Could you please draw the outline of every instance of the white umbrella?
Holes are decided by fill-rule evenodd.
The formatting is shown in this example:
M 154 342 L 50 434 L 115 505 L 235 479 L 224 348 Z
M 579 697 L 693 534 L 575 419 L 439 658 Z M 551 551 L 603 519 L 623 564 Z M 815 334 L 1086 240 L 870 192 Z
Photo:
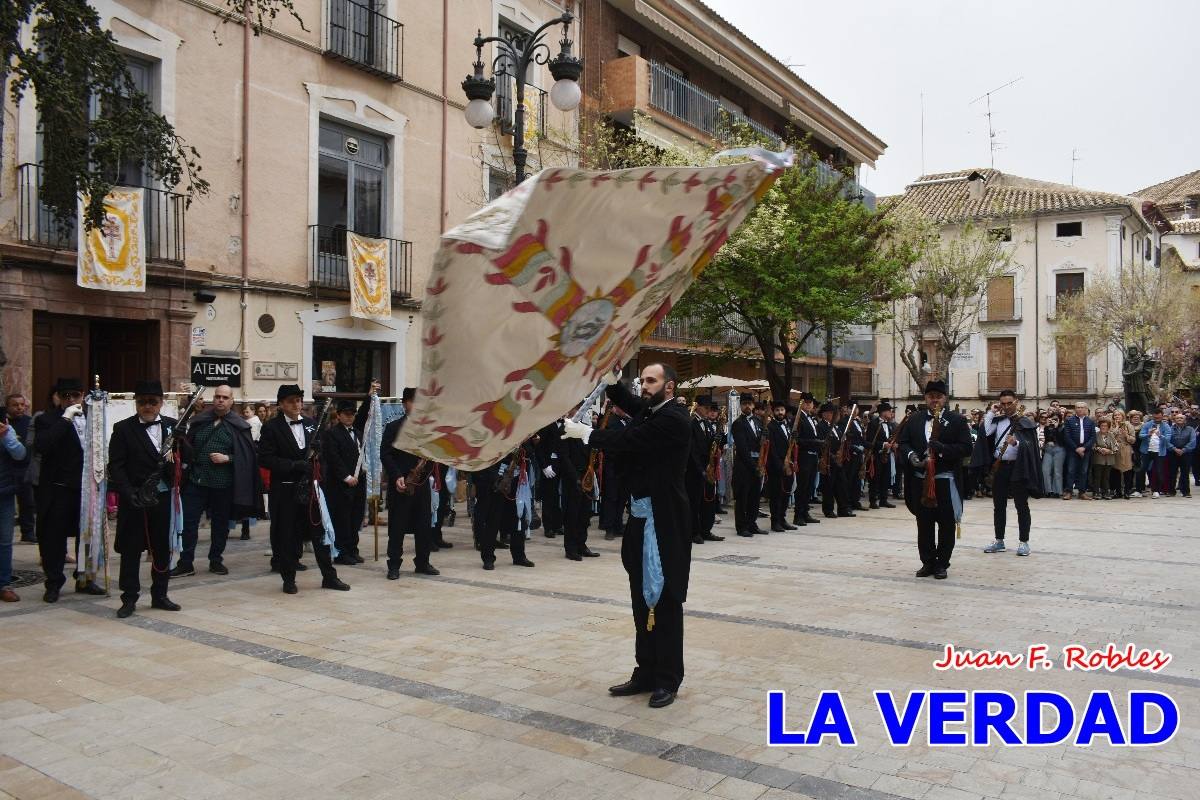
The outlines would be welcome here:
M 769 389 L 769 384 L 766 380 L 754 379 L 747 380 L 727 377 L 715 374 L 709 374 L 704 376 L 680 382 L 680 389 L 685 390 L 727 388 L 757 390 Z

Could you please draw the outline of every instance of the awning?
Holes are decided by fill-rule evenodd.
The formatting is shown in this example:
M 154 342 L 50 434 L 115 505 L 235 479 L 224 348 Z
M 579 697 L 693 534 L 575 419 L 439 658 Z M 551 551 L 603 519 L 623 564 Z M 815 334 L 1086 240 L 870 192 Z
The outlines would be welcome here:
M 733 378 L 714 374 L 709 374 L 704 376 L 681 382 L 680 389 L 685 391 L 699 389 L 710 389 L 721 388 L 759 390 L 769 389 L 769 384 L 766 380 L 757 379 L 749 380 Z

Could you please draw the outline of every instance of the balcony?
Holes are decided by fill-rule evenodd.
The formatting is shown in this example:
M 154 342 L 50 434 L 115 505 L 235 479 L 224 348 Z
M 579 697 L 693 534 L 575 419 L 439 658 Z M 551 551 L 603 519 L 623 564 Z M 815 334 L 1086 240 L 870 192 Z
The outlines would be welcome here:
M 996 395 L 1000 392 L 1006 390 L 1014 391 L 1018 396 L 1024 396 L 1026 392 L 1024 370 L 1001 372 L 978 372 L 978 394 L 982 397 Z
M 325 55 L 392 82 L 403 81 L 403 25 L 374 9 L 372 1 L 356 2 L 352 0 L 327 0 L 327 23 Z
M 1077 292 L 1066 292 L 1061 294 L 1049 295 L 1046 296 L 1046 319 L 1051 321 L 1055 320 L 1066 301 L 1077 294 Z
M 57 250 L 76 251 L 78 242 L 76 218 L 61 223 L 51 210 L 41 203 L 42 168 L 39 164 L 26 163 L 19 166 L 18 185 L 18 219 L 20 240 L 31 245 Z M 179 194 L 149 187 L 139 187 L 144 189 L 143 210 L 146 261 L 177 265 L 182 265 L 185 260 L 185 197 Z
M 927 379 L 923 378 L 919 383 L 913 380 L 912 375 L 908 373 L 909 397 L 916 398 L 923 398 L 924 394 L 924 387 Z M 952 372 L 948 372 L 945 378 L 950 393 L 950 397 L 953 398 L 955 389 L 955 382 Z
M 1093 396 L 1097 393 L 1096 370 L 1081 368 L 1060 368 L 1047 371 L 1047 394 L 1051 397 L 1082 397 Z
M 734 348 L 756 348 L 754 341 L 731 329 L 726 329 L 715 337 L 706 332 L 698 320 L 690 317 L 673 318 L 669 317 L 659 324 L 649 338 L 696 346 L 709 345 L 723 349 Z
M 779 150 L 784 147 L 781 137 L 765 125 L 737 111 L 723 107 L 719 100 L 686 80 L 677 73 L 655 62 L 649 62 L 650 86 L 649 105 L 717 139 L 726 139 L 732 131 L 741 126 L 748 127 L 764 139 L 772 149 Z
M 980 306 L 979 315 L 979 322 L 984 323 L 1007 322 L 1021 321 L 1022 317 L 1022 302 L 1021 298 L 1004 297 L 1006 298 L 989 298 Z
M 310 254 L 310 286 L 316 289 L 327 289 L 349 291 L 349 278 L 347 266 L 347 231 L 343 226 L 309 226 Z M 392 297 L 411 298 L 412 263 L 412 242 L 384 237 L 371 237 L 384 239 L 389 242 L 389 271 Z
M 515 79 L 510 76 L 500 73 L 495 76 L 497 90 L 494 98 L 497 120 L 503 135 L 512 135 L 515 129 L 516 94 Z M 548 93 L 538 87 L 526 84 L 525 89 L 525 137 L 527 141 L 536 136 L 546 136 L 546 120 L 548 101 Z

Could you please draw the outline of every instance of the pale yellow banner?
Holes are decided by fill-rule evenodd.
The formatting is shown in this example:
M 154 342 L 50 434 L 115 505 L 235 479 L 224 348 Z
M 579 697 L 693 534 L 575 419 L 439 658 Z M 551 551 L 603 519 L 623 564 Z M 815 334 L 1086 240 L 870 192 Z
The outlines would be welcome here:
M 104 218 L 100 225 L 88 230 L 83 222 L 82 211 L 86 198 L 81 201 L 78 229 L 77 285 L 84 288 L 122 292 L 144 292 L 146 288 L 144 205 L 143 189 L 138 188 L 116 187 L 106 196 Z
M 347 231 L 347 259 L 351 301 L 351 317 L 376 320 L 390 320 L 392 316 L 390 278 L 390 244 L 389 240 L 366 237 Z

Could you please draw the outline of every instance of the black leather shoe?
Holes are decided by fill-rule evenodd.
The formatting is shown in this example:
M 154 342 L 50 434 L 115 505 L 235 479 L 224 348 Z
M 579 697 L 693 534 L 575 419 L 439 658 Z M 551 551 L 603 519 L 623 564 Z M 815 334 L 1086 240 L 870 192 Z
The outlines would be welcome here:
M 807 515 L 803 518 L 805 523 L 810 524 L 819 524 L 820 520 L 810 515 Z
M 535 567 L 535 563 L 526 558 L 519 560 L 513 562 L 515 566 L 528 567 Z
M 841 512 L 836 515 L 839 517 L 855 517 L 857 516 L 854 512 L 850 511 L 844 511 L 846 512 Z
M 702 535 L 696 534 L 692 539 L 693 544 L 699 545 L 704 543 L 704 539 Z
M 45 590 L 43 597 L 44 602 L 49 603 L 54 603 L 58 601 L 60 593 L 59 588 L 49 588 Z
M 544 536 L 547 538 L 555 538 L 556 532 L 548 529 L 544 531 Z
M 616 538 L 614 533 L 610 532 L 606 532 L 603 538 L 607 541 L 612 541 Z
M 924 566 L 915 572 L 915 577 L 921 578 L 933 576 L 936 570 L 933 567 Z
M 724 541 L 725 537 L 716 535 L 711 533 L 703 534 L 703 539 L 706 541 L 717 542 Z
M 948 574 L 946 569 L 940 569 L 934 572 L 934 578 L 940 580 L 944 580 L 948 578 Z
M 494 561 L 484 561 L 482 564 L 482 568 L 487 571 L 492 571 L 495 569 L 495 565 Z
M 879 504 L 875 501 L 871 501 L 869 504 L 869 508 L 873 510 L 877 509 L 879 508 Z
M 827 518 L 833 519 L 837 518 L 838 515 L 833 513 L 823 513 L 823 516 Z
M 386 576 L 387 580 L 398 580 L 400 576 L 400 570 L 397 568 L 393 569 L 389 569 Z
M 121 606 L 117 611 L 116 616 L 122 619 L 127 618 L 134 613 L 136 606 L 135 602 L 123 602 Z
M 786 521 L 781 524 L 784 531 L 797 530 L 799 526 L 792 524 L 786 522 Z
M 582 551 L 582 556 L 587 557 L 599 557 L 600 555 L 599 553 L 591 550 L 585 546 Z
M 325 578 L 322 582 L 322 588 L 341 591 L 349 591 L 351 587 L 346 583 L 335 577 L 331 578 Z
M 648 704 L 652 708 L 662 708 L 668 706 L 674 702 L 677 693 L 661 689 L 655 689 L 650 698 Z
M 740 531 L 736 533 L 738 537 L 751 538 L 753 537 L 753 533 L 746 531 Z
M 181 606 L 175 603 L 168 598 L 152 599 L 151 607 L 155 609 L 171 611 L 177 611 L 181 610 Z
M 351 556 L 339 555 L 337 558 L 333 559 L 334 564 L 346 566 L 354 566 L 358 564 Z
M 770 530 L 770 532 L 774 532 L 778 533 L 782 532 L 786 532 L 787 529 L 780 525 L 773 525 Z
M 178 564 L 169 573 L 169 578 L 177 578 L 190 576 L 194 576 L 196 573 L 194 567 L 191 565 Z
M 582 561 L 583 559 L 581 554 L 568 553 L 564 555 L 567 559 L 575 561 Z
M 414 570 L 415 574 L 419 574 L 431 576 L 435 576 L 440 575 L 440 571 L 430 565 L 426 565 L 422 566 L 417 566 Z
M 889 502 L 884 501 L 879 503 L 880 508 L 896 508 L 896 505 Z
M 298 593 L 297 585 L 293 582 L 284 582 L 281 590 L 285 593 L 294 595 Z
M 360 564 L 365 563 L 365 558 L 357 554 L 356 553 L 353 557 L 356 563 Z
M 295 566 L 296 571 L 307 571 L 308 567 L 304 563 L 298 562 Z
M 643 693 L 652 692 L 651 688 L 644 686 L 632 679 L 627 682 L 609 687 L 608 692 L 613 696 L 631 696 Z
M 107 596 L 107 592 L 103 588 L 98 586 L 92 581 L 83 582 L 77 581 L 75 588 L 75 593 L 93 596 Z
M 793 518 L 792 523 L 796 528 L 803 527 L 807 524 L 806 521 L 800 518 Z
M 764 535 L 768 533 L 768 531 L 763 530 L 756 525 L 755 525 L 748 529 L 748 531 L 756 535 Z
M 219 575 L 228 575 L 230 570 L 222 563 L 211 563 L 209 567 L 209 572 Z
M 454 545 L 444 540 L 439 540 L 435 545 L 440 549 L 451 549 Z

